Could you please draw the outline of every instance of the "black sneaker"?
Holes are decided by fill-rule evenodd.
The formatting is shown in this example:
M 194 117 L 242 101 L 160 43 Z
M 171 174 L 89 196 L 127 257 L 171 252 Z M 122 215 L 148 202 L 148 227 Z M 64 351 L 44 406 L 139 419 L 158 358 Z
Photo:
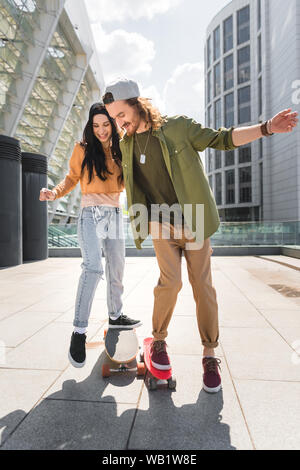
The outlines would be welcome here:
M 131 319 L 125 315 L 121 315 L 117 320 L 111 320 L 113 319 L 109 318 L 109 328 L 123 328 L 132 329 L 141 326 L 142 324 L 143 323 L 138 320 L 135 320 Z
M 86 336 L 85 334 L 80 334 L 74 331 L 71 338 L 71 342 L 69 352 L 69 360 L 72 365 L 77 368 L 81 368 L 85 365 L 86 357 L 86 352 L 85 348 Z

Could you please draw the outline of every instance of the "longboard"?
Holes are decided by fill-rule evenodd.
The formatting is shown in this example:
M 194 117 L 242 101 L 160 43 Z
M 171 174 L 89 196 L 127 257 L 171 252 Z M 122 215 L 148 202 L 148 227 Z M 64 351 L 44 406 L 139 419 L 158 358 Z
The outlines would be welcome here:
M 132 368 L 128 365 L 133 362 L 138 354 L 139 348 L 138 338 L 134 329 L 110 328 L 108 330 L 104 330 L 104 345 L 107 356 L 111 361 L 120 367 L 111 369 L 110 365 L 106 363 L 102 365 L 102 377 L 109 377 L 112 372 L 117 372 L 136 371 L 138 375 L 144 375 L 144 371 L 145 369 L 144 364 L 136 363 L 136 367 Z
M 149 390 L 156 390 L 158 384 L 162 381 L 166 381 L 169 389 L 176 389 L 176 380 L 174 376 L 172 376 L 172 368 L 167 370 L 160 370 L 154 367 L 151 362 L 150 355 L 150 349 L 153 338 L 145 338 L 143 342 L 143 357 L 142 355 L 141 360 L 143 359 L 148 370 L 152 376 L 148 378 L 148 384 Z

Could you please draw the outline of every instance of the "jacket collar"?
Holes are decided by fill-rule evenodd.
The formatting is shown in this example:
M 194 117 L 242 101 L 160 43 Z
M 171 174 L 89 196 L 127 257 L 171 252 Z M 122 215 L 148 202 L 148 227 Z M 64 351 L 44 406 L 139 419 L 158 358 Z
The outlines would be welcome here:
M 162 128 L 163 126 L 156 130 L 152 130 L 152 135 L 157 137 L 165 143 L 165 139 Z M 129 143 L 132 139 L 133 141 L 133 136 L 129 136 L 125 133 L 121 140 L 122 141 L 124 141 L 124 143 Z M 163 116 L 164 119 L 167 119 L 167 116 Z

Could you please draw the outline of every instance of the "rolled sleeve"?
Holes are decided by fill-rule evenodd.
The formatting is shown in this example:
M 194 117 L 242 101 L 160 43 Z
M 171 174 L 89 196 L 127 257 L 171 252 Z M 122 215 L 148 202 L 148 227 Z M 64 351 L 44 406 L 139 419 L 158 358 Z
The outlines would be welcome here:
M 234 149 L 239 147 L 233 144 L 232 135 L 233 129 L 234 131 L 234 126 L 229 128 L 221 127 L 217 130 L 212 128 L 204 127 L 199 123 L 194 120 L 187 119 L 187 126 L 188 136 L 191 143 L 195 150 L 202 152 L 208 147 L 216 149 L 225 151 Z

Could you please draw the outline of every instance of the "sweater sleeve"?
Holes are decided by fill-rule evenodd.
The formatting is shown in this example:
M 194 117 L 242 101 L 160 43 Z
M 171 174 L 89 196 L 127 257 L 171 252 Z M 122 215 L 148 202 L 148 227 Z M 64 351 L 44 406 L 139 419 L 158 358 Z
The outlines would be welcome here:
M 62 181 L 55 186 L 52 190 L 56 192 L 55 200 L 62 197 L 73 190 L 77 184 L 80 178 L 81 174 L 81 168 L 82 162 L 84 158 L 84 149 L 81 145 L 77 143 L 74 148 L 73 152 L 69 161 L 69 172 Z

